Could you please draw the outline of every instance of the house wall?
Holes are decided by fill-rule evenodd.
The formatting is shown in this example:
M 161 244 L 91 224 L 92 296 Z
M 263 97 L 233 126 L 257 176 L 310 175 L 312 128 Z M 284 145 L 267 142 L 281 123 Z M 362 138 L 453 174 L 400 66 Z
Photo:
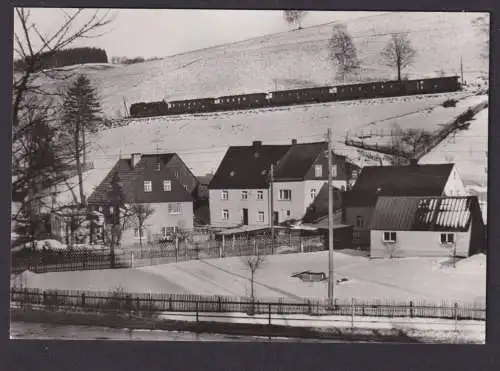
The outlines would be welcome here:
M 248 208 L 248 224 L 254 226 L 264 226 L 269 225 L 269 206 L 268 189 L 236 189 L 228 190 L 228 200 L 221 200 L 221 194 L 223 190 L 219 189 L 211 189 L 209 193 L 210 222 L 212 227 L 222 228 L 234 227 L 243 224 L 243 208 Z M 229 219 L 225 221 L 222 217 L 222 212 L 225 208 L 229 211 Z M 264 211 L 264 222 L 258 222 L 258 211 Z M 248 191 L 248 197 L 245 201 L 241 197 L 242 191 Z M 263 191 L 263 200 L 257 200 L 257 195 L 258 191 Z
M 351 225 L 353 226 L 353 232 L 355 240 L 358 245 L 370 245 L 370 236 L 369 229 L 373 212 L 375 207 L 346 207 L 344 214 L 344 224 Z M 363 227 L 358 229 L 357 224 L 357 217 L 360 216 L 363 218 Z
M 393 249 L 393 257 L 449 257 L 453 256 L 453 248 L 442 246 L 440 242 L 440 237 L 441 233 L 446 233 L 446 231 L 396 231 L 397 235 L 397 242 L 393 244 L 385 244 L 383 241 L 383 231 L 373 229 L 370 233 L 370 256 L 373 258 L 386 258 L 390 257 L 389 247 Z M 465 257 L 469 255 L 470 230 L 467 232 L 455 232 L 456 250 L 457 256 Z
M 443 192 L 447 196 L 467 196 L 468 194 L 460 177 L 457 168 L 453 167 Z
M 153 213 L 145 222 L 145 230 L 143 241 L 144 242 L 152 240 L 155 234 L 161 234 L 162 227 L 177 227 L 188 230 L 193 229 L 193 218 L 194 220 L 193 206 L 193 202 L 180 202 L 180 214 L 169 214 L 168 209 L 169 203 L 152 203 L 147 204 L 154 209 Z M 139 242 L 139 237 L 135 237 L 134 230 L 138 225 L 132 222 L 129 228 L 122 232 L 122 244 L 126 244 L 130 243 Z
M 178 155 L 174 155 L 166 165 L 167 169 L 168 168 L 172 170 L 174 174 L 178 173 L 178 179 L 180 183 L 187 186 L 187 190 L 191 195 L 195 191 L 199 184 L 198 180 Z
M 304 216 L 306 208 L 312 201 L 307 193 L 310 190 L 303 181 L 298 181 L 294 182 L 275 182 L 273 191 L 274 197 L 274 211 L 279 212 L 279 221 L 280 223 L 289 219 L 300 219 Z M 291 190 L 291 201 L 279 200 L 280 190 L 284 190 L 287 189 Z M 318 193 L 320 188 L 319 184 L 325 181 L 310 181 L 310 185 L 314 185 Z M 288 210 L 290 211 L 290 216 L 286 215 Z

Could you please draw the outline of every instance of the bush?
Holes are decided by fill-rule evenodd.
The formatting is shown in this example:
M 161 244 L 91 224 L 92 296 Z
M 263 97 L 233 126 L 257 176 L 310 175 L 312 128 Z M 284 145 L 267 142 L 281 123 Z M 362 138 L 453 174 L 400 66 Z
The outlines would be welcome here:
M 451 107 L 456 107 L 457 100 L 455 99 L 448 99 L 441 105 L 446 108 Z

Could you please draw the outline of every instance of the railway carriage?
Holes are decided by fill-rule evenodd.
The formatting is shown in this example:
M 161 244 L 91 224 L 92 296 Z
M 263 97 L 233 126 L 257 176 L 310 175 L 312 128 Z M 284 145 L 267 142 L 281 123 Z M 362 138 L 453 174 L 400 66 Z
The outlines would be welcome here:
M 168 113 L 171 114 L 194 113 L 211 112 L 215 110 L 215 98 L 200 98 L 198 99 L 184 100 L 172 101 L 168 103 Z
M 263 107 L 268 105 L 267 94 L 265 93 L 252 93 L 254 94 L 249 94 L 229 96 L 223 96 L 216 98 L 214 103 L 217 110 L 245 109 Z

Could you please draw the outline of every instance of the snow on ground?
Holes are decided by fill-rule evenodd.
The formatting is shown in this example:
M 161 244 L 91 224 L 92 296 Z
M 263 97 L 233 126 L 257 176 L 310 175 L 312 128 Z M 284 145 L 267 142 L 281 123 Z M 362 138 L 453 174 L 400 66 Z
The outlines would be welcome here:
M 331 36 L 333 23 L 323 25 L 285 32 L 181 54 L 154 61 L 113 67 L 86 65 L 63 69 L 61 73 L 78 72 L 86 73 L 96 85 L 103 100 L 104 111 L 109 116 L 123 115 L 123 100 L 130 106 L 133 102 L 168 100 L 268 91 L 334 83 L 336 70 L 329 58 L 328 43 Z M 391 32 L 408 32 L 413 46 L 417 52 L 414 63 L 404 71 L 411 77 L 432 77 L 442 74 L 459 74 L 461 56 L 466 80 L 471 81 L 488 72 L 488 60 L 480 57 L 486 38 L 471 22 L 480 15 L 475 13 L 388 13 L 366 18 L 347 20 L 346 24 L 356 46 L 361 64 L 360 80 L 395 78 L 395 70 L 385 66 L 379 54 L 386 44 Z M 56 87 L 70 82 L 52 79 L 42 73 L 38 82 Z
M 487 188 L 488 146 L 488 109 L 486 108 L 477 114 L 471 122 L 469 128 L 448 137 L 430 152 L 420 159 L 419 163 L 455 163 L 457 167 L 459 174 L 465 185 L 471 195 L 477 195 L 480 201 L 483 213 L 483 219 L 487 221 Z
M 477 264 L 476 260 L 481 258 L 474 257 L 458 262 L 456 269 L 446 262 L 450 259 L 422 258 L 386 259 L 374 260 L 345 252 L 336 252 L 334 260 L 334 280 L 346 277 L 348 281 L 335 285 L 335 296 L 341 300 L 394 300 L 398 301 L 421 300 L 439 303 L 443 300 L 463 302 L 484 301 L 486 293 L 486 271 L 485 262 Z M 245 265 L 243 257 L 201 260 L 129 269 L 69 272 L 59 272 L 40 274 L 29 273 L 24 286 L 48 289 L 75 290 L 93 290 L 106 291 L 122 287 L 125 291 L 136 292 L 157 292 L 170 293 L 185 292 L 208 295 L 248 296 L 250 288 L 248 269 Z M 302 297 L 319 298 L 325 297 L 327 292 L 327 282 L 305 282 L 291 276 L 296 273 L 308 270 L 328 273 L 328 252 L 309 253 L 267 256 L 264 265 L 256 272 L 255 283 L 256 295 L 260 297 L 286 297 L 290 299 L 297 299 Z

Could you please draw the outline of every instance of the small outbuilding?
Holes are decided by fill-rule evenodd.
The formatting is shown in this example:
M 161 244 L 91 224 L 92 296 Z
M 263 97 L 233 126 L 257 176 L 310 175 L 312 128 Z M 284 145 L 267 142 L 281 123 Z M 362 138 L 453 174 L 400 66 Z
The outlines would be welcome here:
M 484 250 L 486 243 L 484 232 L 485 228 L 477 196 L 463 196 L 461 197 L 379 197 L 373 213 L 370 229 L 370 256 L 374 258 L 395 257 L 445 257 L 449 256 L 466 257 Z

